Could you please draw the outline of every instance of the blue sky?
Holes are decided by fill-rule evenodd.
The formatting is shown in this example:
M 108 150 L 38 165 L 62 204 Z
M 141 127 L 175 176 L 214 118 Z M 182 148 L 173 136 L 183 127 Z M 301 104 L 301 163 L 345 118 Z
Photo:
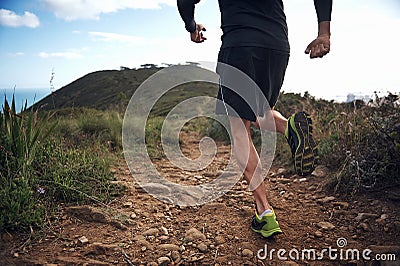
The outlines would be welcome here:
M 207 27 L 206 36 L 208 40 L 202 44 L 191 43 L 178 14 L 175 0 L 0 0 L 0 88 L 48 88 L 52 71 L 54 70 L 54 87 L 57 89 L 93 71 L 112 69 L 118 69 L 122 66 L 137 67 L 145 63 L 183 63 L 187 61 L 215 61 L 220 44 L 219 13 L 217 0 L 202 0 L 196 10 L 196 20 Z M 307 90 L 318 97 L 330 98 L 350 92 L 370 94 L 373 90 L 400 92 L 400 0 L 334 0 L 332 28 L 332 51 L 325 59 L 310 60 L 304 53 L 305 47 L 317 34 L 317 24 L 312 0 L 288 0 L 284 2 L 288 22 L 291 47 L 291 57 L 283 87 L 285 91 L 303 92 Z

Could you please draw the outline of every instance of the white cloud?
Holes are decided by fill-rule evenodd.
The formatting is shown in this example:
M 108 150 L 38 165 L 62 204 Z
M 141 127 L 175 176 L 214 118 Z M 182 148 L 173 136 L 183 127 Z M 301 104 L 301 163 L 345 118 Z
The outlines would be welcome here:
M 95 39 L 96 40 L 108 42 L 122 42 L 126 44 L 132 44 L 136 45 L 145 44 L 145 39 L 142 37 L 114 33 L 106 32 L 89 32 L 89 35 Z
M 26 54 L 22 52 L 16 52 L 14 53 L 8 53 L 8 56 L 15 57 L 23 56 Z
M 41 52 L 37 55 L 42 58 L 55 58 L 72 59 L 78 59 L 82 58 L 82 55 L 80 53 L 74 52 L 57 52 L 49 53 L 45 52 Z
M 18 15 L 14 12 L 6 9 L 0 9 L 0 25 L 2 25 L 12 27 L 20 27 L 24 26 L 32 28 L 37 28 L 40 24 L 38 17 L 35 14 L 25 11 L 23 16 Z
M 109 0 L 105 1 L 91 0 L 41 0 L 46 6 L 50 10 L 59 18 L 69 21 L 81 19 L 98 19 L 101 14 L 116 12 L 120 10 L 129 9 L 159 9 L 163 4 L 165 5 L 176 6 L 176 0 Z

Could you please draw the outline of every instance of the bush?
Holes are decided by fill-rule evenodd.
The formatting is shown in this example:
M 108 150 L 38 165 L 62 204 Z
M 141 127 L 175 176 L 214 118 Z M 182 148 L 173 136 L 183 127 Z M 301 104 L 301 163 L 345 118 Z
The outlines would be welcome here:
M 110 171 L 110 165 L 114 160 L 106 148 L 99 143 L 93 145 L 93 143 L 84 143 L 79 147 L 70 147 L 67 149 L 62 143 L 52 140 L 45 144 L 37 155 L 41 159 L 36 161 L 35 168 L 38 177 L 38 184 L 47 198 L 68 203 L 80 203 L 93 201 L 107 203 L 116 196 L 120 194 L 123 188 L 111 182 L 115 179 Z
M 39 225 L 43 209 L 34 194 L 34 187 L 37 181 L 32 164 L 36 158 L 37 151 L 40 149 L 41 142 L 46 140 L 46 139 L 57 124 L 48 126 L 49 116 L 42 120 L 38 118 L 37 112 L 31 110 L 27 112 L 26 103 L 19 114 L 16 113 L 14 96 L 10 106 L 5 96 L 3 110 L 0 113 L 0 147 L 1 151 L 0 162 L 0 229 L 15 229 L 32 225 Z
M 122 191 L 123 187 L 113 183 L 113 176 L 110 171 L 110 165 L 114 158 L 109 152 L 106 139 L 120 142 L 120 119 L 112 113 L 98 112 L 88 110 L 78 113 L 76 118 L 58 116 L 55 122 L 51 122 L 54 118 L 50 113 L 27 110 L 25 106 L 18 115 L 16 111 L 14 97 L 10 108 L 6 98 L 0 115 L 0 230 L 26 230 L 32 226 L 42 226 L 45 215 L 52 211 L 51 206 L 60 201 L 68 203 L 82 203 L 91 201 L 107 203 Z M 58 121 L 62 125 L 60 128 L 56 127 Z M 72 137 L 73 141 L 65 141 Z
M 313 119 L 314 129 L 314 136 L 319 144 L 320 163 L 329 167 L 332 172 L 332 180 L 328 185 L 334 187 L 335 191 L 355 193 L 361 190 L 378 189 L 389 186 L 398 186 L 400 182 L 398 176 L 400 169 L 400 118 L 398 101 L 399 96 L 388 93 L 388 96 L 380 98 L 376 96 L 375 100 L 367 104 L 359 100 L 349 103 L 336 103 L 323 100 L 318 100 L 308 95 L 302 96 L 298 94 L 282 94 L 276 108 L 286 116 L 300 110 L 304 110 L 310 113 Z M 283 137 L 278 139 L 276 157 L 277 161 L 282 164 L 290 160 L 291 156 Z
M 58 125 L 55 131 L 55 135 L 63 137 L 68 144 L 73 146 L 77 146 L 86 141 L 93 142 L 99 141 L 106 144 L 112 150 L 117 150 L 122 149 L 122 123 L 123 119 L 117 111 L 102 111 L 94 109 L 82 108 L 66 108 L 68 109 L 57 110 L 54 116 L 58 121 Z
M 388 97 L 378 98 L 375 101 L 380 104 L 373 106 L 365 106 L 351 113 L 343 114 L 341 118 L 338 122 L 338 126 L 342 128 L 343 133 L 339 133 L 333 147 L 333 153 L 340 154 L 340 168 L 335 177 L 335 189 L 354 192 L 365 189 L 379 189 L 388 186 L 396 186 L 400 185 L 400 181 L 397 174 L 400 173 L 400 117 L 399 108 L 390 100 L 390 94 Z

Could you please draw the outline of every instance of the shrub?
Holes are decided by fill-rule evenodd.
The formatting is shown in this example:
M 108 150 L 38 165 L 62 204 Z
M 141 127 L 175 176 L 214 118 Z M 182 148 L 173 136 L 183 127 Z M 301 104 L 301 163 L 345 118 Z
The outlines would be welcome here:
M 36 161 L 35 168 L 38 179 L 38 185 L 46 195 L 46 197 L 57 201 L 72 203 L 80 203 L 94 201 L 107 203 L 116 196 L 120 194 L 123 188 L 118 185 L 111 182 L 115 179 L 110 171 L 110 165 L 114 160 L 112 155 L 108 152 L 107 148 L 99 143 L 88 142 L 83 144 L 79 147 L 71 147 L 67 148 L 57 140 L 52 140 L 43 146 L 38 155 L 39 160 Z
M 52 113 L 34 111 L 32 108 L 28 111 L 25 106 L 18 115 L 15 110 L 15 103 L 14 98 L 10 107 L 6 98 L 0 116 L 0 230 L 25 230 L 32 226 L 42 226 L 45 215 L 52 211 L 51 207 L 58 202 L 75 203 L 82 203 L 91 201 L 107 203 L 122 191 L 124 188 L 112 182 L 114 178 L 110 171 L 110 166 L 114 157 L 109 152 L 109 146 L 105 145 L 104 139 L 118 141 L 121 121 L 114 114 L 98 113 L 91 111 L 79 113 L 76 118 L 57 116 L 57 122 L 52 122 Z M 73 142 L 65 141 L 73 136 L 77 137 Z M 62 125 L 61 129 L 56 127 L 59 121 Z M 85 122 L 93 121 L 93 124 L 86 125 Z M 105 130 L 110 135 L 103 135 Z M 83 138 L 77 135 L 88 137 Z
M 36 225 L 40 222 L 43 209 L 37 200 L 33 188 L 37 181 L 32 164 L 36 158 L 37 151 L 40 149 L 41 142 L 46 140 L 46 139 L 57 124 L 55 123 L 48 127 L 49 115 L 44 119 L 39 119 L 36 111 L 31 110 L 27 112 L 26 103 L 18 115 L 15 109 L 15 100 L 13 95 L 11 107 L 5 97 L 2 111 L 0 113 L 0 149 L 2 150 L 0 160 L 0 229 L 4 228 L 15 229 L 32 225 Z

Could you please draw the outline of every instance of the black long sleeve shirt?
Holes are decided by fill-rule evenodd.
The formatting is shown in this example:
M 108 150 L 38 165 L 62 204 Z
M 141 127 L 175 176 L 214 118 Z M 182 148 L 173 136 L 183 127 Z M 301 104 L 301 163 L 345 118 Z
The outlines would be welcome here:
M 256 46 L 285 51 L 289 52 L 288 32 L 283 4 L 282 0 L 219 0 L 219 4 L 221 15 L 221 28 L 223 32 L 222 38 L 222 48 L 228 47 L 247 46 Z M 186 30 L 193 33 L 197 27 L 194 19 L 194 13 L 195 5 L 201 0 L 177 0 L 179 12 L 185 24 Z M 315 9 L 317 14 L 318 22 L 327 21 L 331 21 L 332 0 L 314 0 Z

